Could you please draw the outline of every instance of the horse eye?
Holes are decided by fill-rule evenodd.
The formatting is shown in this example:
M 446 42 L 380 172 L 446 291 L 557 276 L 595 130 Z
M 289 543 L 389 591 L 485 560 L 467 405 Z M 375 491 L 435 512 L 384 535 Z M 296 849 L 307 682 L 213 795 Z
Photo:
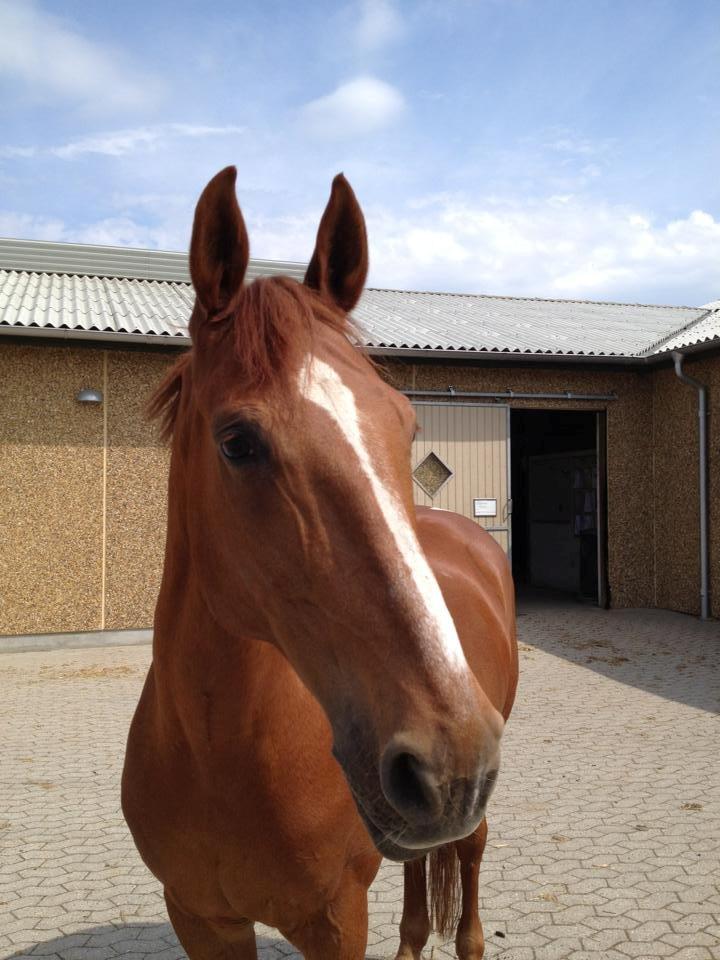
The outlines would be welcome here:
M 261 452 L 261 447 L 256 436 L 247 431 L 242 431 L 230 435 L 220 442 L 220 448 L 223 455 L 227 460 L 237 463 L 251 461 L 257 459 Z

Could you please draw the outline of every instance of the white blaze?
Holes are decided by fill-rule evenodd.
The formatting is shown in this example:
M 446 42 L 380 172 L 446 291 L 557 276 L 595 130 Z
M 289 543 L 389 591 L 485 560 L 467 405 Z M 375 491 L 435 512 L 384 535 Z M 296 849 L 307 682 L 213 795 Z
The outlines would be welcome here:
M 304 364 L 299 374 L 299 385 L 302 396 L 328 413 L 341 431 L 354 451 L 397 549 L 400 561 L 398 568 L 398 586 L 406 593 L 410 607 L 416 611 L 417 625 L 426 645 L 426 654 L 439 661 L 438 666 L 449 666 L 455 670 L 466 671 L 468 667 L 454 623 L 437 582 L 400 500 L 382 481 L 374 465 L 363 436 L 354 395 L 331 366 L 317 359 L 311 359 Z

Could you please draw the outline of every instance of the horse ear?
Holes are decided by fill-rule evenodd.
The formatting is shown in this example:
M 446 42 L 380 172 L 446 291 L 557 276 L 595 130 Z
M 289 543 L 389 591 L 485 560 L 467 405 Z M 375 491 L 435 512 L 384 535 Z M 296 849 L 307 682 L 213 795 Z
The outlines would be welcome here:
M 364 217 L 354 193 L 343 174 L 338 174 L 333 180 L 330 198 L 320 223 L 314 252 L 305 275 L 304 284 L 330 299 L 345 312 L 349 312 L 358 302 L 366 280 L 368 268 L 368 255 L 367 238 Z
M 199 301 L 209 320 L 219 320 L 228 315 L 236 304 L 241 292 L 249 257 L 249 245 L 246 227 L 235 195 L 236 168 L 230 165 L 212 178 L 201 194 L 195 212 L 189 258 L 191 278 Z

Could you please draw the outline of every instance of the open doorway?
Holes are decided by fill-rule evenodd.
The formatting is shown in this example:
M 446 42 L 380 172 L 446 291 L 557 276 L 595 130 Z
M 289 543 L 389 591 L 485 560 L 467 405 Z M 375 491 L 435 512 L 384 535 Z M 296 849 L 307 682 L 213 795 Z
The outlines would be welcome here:
M 605 545 L 604 494 L 604 414 L 590 411 L 540 410 L 513 409 L 511 413 L 511 475 L 513 530 L 512 557 L 513 574 L 518 588 L 542 588 L 556 590 L 603 606 L 607 603 L 604 565 Z

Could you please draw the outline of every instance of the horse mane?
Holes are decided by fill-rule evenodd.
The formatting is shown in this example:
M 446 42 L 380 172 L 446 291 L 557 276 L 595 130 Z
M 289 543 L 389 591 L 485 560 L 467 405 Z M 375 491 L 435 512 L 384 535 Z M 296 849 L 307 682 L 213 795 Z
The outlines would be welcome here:
M 343 334 L 357 343 L 359 339 L 356 328 L 346 314 L 330 307 L 317 293 L 294 280 L 281 276 L 259 278 L 244 288 L 236 311 L 228 321 L 228 330 L 234 332 L 234 353 L 238 363 L 238 375 L 245 389 L 255 389 L 267 386 L 281 378 L 287 372 L 290 356 L 302 349 L 311 353 L 314 329 L 320 324 Z M 147 417 L 160 420 L 160 434 L 163 441 L 171 438 L 178 415 L 183 382 L 192 361 L 193 353 L 191 349 L 174 364 L 148 403 Z
M 192 356 L 189 350 L 175 362 L 161 382 L 161 384 L 151 396 L 146 408 L 146 416 L 148 420 L 160 420 L 160 438 L 164 441 L 169 441 L 173 432 L 179 408 L 183 379 L 186 371 L 190 365 Z

